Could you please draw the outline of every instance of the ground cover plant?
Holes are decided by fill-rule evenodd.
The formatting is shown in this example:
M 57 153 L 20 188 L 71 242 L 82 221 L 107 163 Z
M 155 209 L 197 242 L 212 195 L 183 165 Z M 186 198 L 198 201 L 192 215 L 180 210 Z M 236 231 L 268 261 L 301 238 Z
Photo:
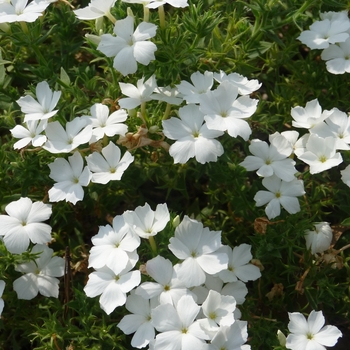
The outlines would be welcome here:
M 349 3 L 333 0 L 258 0 L 250 1 L 198 0 L 90 0 L 83 1 L 53 0 L 0 0 L 0 202 L 1 206 L 0 225 L 0 349 L 212 349 L 346 349 L 349 336 L 350 141 L 349 102 L 350 40 Z

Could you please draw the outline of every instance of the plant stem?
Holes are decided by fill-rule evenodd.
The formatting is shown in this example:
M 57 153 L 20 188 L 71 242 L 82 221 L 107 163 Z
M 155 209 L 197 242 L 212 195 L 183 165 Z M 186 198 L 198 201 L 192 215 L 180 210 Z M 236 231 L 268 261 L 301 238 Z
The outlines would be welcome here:
M 164 7 L 163 5 L 158 7 L 158 11 L 160 23 L 160 27 L 161 29 L 165 29 L 165 16 Z

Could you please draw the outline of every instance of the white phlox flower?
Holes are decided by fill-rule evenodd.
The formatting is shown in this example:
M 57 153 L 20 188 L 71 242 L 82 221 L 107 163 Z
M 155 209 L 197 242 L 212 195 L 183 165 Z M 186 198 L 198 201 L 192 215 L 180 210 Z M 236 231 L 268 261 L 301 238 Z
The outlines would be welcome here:
M 9 252 L 17 254 L 23 253 L 28 248 L 30 241 L 34 243 L 43 244 L 50 242 L 52 238 L 51 235 L 51 226 L 42 222 L 50 218 L 52 212 L 51 205 L 45 204 L 42 202 L 32 202 L 28 197 L 23 197 L 18 200 L 10 203 L 5 207 L 5 210 L 8 215 L 0 215 L 0 236 L 4 236 L 3 240 L 5 245 Z
M 241 305 L 245 302 L 245 298 L 248 292 L 246 285 L 241 281 L 233 282 L 225 284 L 222 280 L 218 275 L 212 276 L 207 274 L 205 282 L 203 285 L 192 288 L 191 290 L 196 296 L 195 300 L 198 304 L 202 304 L 208 296 L 210 290 L 214 290 L 222 295 L 234 296 L 237 305 Z M 176 270 L 176 265 L 174 267 Z
M 298 141 L 299 133 L 296 131 L 294 130 L 291 130 L 287 131 L 281 132 L 281 135 L 285 137 L 288 141 L 289 142 L 293 149 L 292 154 L 295 150 L 296 146 L 297 139 Z M 273 135 L 277 135 L 279 133 L 276 133 Z M 272 135 L 268 136 L 271 137 Z
M 314 128 L 318 124 L 323 122 L 332 112 L 326 110 L 322 112 L 322 109 L 317 99 L 307 102 L 305 108 L 298 106 L 291 109 L 291 114 L 294 120 L 293 120 L 292 124 L 294 127 L 310 129 Z
M 259 83 L 259 81 L 255 79 L 249 80 L 245 77 L 237 73 L 231 73 L 228 75 L 223 71 L 222 70 L 218 73 L 214 73 L 214 79 L 221 84 L 224 81 L 229 81 L 232 85 L 236 86 L 240 95 L 249 95 L 254 92 L 258 90 L 261 87 L 262 83 Z
M 24 275 L 14 281 L 13 288 L 16 292 L 19 299 L 31 300 L 39 293 L 44 296 L 57 298 L 59 293 L 59 280 L 55 277 L 61 277 L 64 273 L 65 262 L 63 258 L 55 256 L 53 258 L 53 250 L 45 245 L 37 244 L 32 248 L 31 253 L 41 253 L 35 261 L 31 261 L 17 265 L 15 269 L 20 272 L 25 273 Z
M 121 108 L 133 109 L 145 102 L 152 100 L 151 96 L 157 87 L 156 79 L 153 74 L 146 82 L 145 78 L 139 79 L 136 86 L 132 84 L 125 83 L 119 82 L 119 85 L 121 89 L 122 93 L 129 97 L 119 99 L 118 102 Z
M 170 215 L 166 203 L 162 204 L 158 204 L 155 211 L 152 210 L 148 203 L 144 203 L 146 205 L 137 207 L 134 211 L 125 211 L 124 216 L 125 220 L 132 229 L 139 237 L 147 239 L 151 236 L 155 236 L 158 232 L 162 231 L 170 220 Z
M 157 256 L 146 263 L 146 270 L 149 276 L 153 278 L 156 282 L 145 282 L 138 286 L 135 292 L 136 294 L 141 296 L 145 299 L 149 299 L 156 298 L 160 304 L 168 303 L 174 305 L 176 305 L 179 299 L 184 295 L 188 294 L 193 295 L 185 286 L 184 282 L 178 279 L 173 267 L 171 261 L 160 256 Z
M 320 123 L 311 130 L 312 133 L 316 133 L 319 137 L 325 138 L 330 136 L 336 138 L 336 150 L 350 150 L 350 118 L 347 113 L 343 112 L 336 108 L 333 108 L 330 112 L 332 113 L 326 118 L 324 123 Z
M 206 299 L 201 306 L 203 314 L 205 318 L 199 320 L 200 324 L 202 328 L 211 339 L 217 332 L 221 326 L 228 326 L 232 325 L 235 321 L 233 313 L 236 307 L 236 300 L 231 296 L 225 296 L 213 290 L 210 290 Z
M 308 349 L 326 350 L 326 347 L 334 346 L 337 342 L 339 337 L 342 337 L 342 334 L 337 327 L 328 325 L 324 327 L 325 319 L 321 311 L 313 311 L 309 315 L 307 321 L 302 314 L 298 312 L 288 313 L 290 321 L 288 327 L 291 334 L 288 335 L 286 343 L 287 349 L 298 350 L 310 350 Z
M 178 90 L 182 95 L 184 100 L 188 103 L 200 103 L 199 96 L 206 93 L 212 89 L 213 83 L 213 73 L 205 70 L 204 74 L 198 72 L 193 73 L 190 78 L 193 84 L 186 81 L 181 81 L 181 83 L 177 85 Z
M 256 139 L 252 140 L 249 149 L 253 156 L 247 156 L 244 161 L 239 164 L 244 167 L 249 171 L 256 170 L 258 175 L 264 177 L 268 177 L 274 174 L 281 179 L 288 182 L 294 180 L 294 174 L 298 171 L 294 168 L 295 162 L 289 157 L 293 150 L 293 149 L 289 141 L 282 135 L 279 134 L 269 138 L 271 143 L 269 146 L 266 142 Z
M 41 134 L 45 129 L 48 123 L 48 120 L 30 120 L 26 122 L 26 127 L 21 125 L 17 125 L 12 129 L 10 130 L 13 137 L 21 139 L 14 144 L 14 149 L 20 149 L 26 146 L 31 143 L 35 147 L 40 147 L 46 142 L 47 138 L 46 136 Z
M 163 350 L 167 349 L 180 350 L 207 350 L 207 345 L 205 341 L 210 339 L 201 328 L 198 321 L 195 320 L 200 310 L 200 306 L 197 305 L 191 296 L 186 295 L 181 297 L 176 306 L 169 304 L 160 305 L 152 310 L 152 322 L 154 326 L 159 333 L 156 337 L 154 346 L 154 350 Z
M 48 124 L 45 130 L 48 139 L 43 148 L 51 153 L 55 154 L 60 153 L 68 153 L 74 150 L 79 146 L 86 143 L 91 139 L 92 135 L 92 126 L 87 124 L 86 118 L 76 117 L 71 121 L 66 123 L 66 129 L 57 121 L 52 122 Z
M 162 122 L 164 135 L 170 139 L 175 140 L 175 143 L 170 146 L 169 153 L 174 159 L 174 163 L 178 163 L 185 164 L 190 158 L 195 157 L 198 162 L 202 164 L 212 161 L 217 161 L 217 157 L 221 156 L 225 152 L 220 142 L 215 139 L 223 134 L 223 131 L 217 130 L 210 130 L 204 122 L 204 114 L 199 110 L 198 106 L 191 104 L 179 109 L 179 118 L 173 117 Z
M 251 245 L 246 244 L 242 244 L 233 248 L 228 246 L 224 246 L 219 250 L 224 252 L 229 256 L 228 268 L 220 272 L 219 272 L 218 276 L 225 282 L 236 282 L 238 279 L 244 282 L 253 281 L 261 277 L 260 271 L 258 267 L 254 265 L 249 263 L 253 257 L 251 253 Z
M 93 245 L 90 251 L 89 262 L 89 267 L 93 267 L 97 269 L 104 267 L 105 265 L 111 269 L 117 274 L 121 271 L 126 268 L 130 260 L 138 260 L 138 256 L 136 252 L 137 247 L 140 245 L 140 238 L 132 232 L 129 226 L 125 222 L 123 216 L 118 216 L 114 217 L 112 225 L 100 226 L 97 234 L 91 238 Z
M 121 152 L 118 146 L 111 142 L 107 146 L 102 149 L 102 154 L 95 152 L 86 157 L 87 163 L 90 170 L 93 173 L 92 178 L 92 182 L 96 183 L 105 184 L 111 181 L 116 180 L 120 180 L 124 172 L 133 161 L 134 157 L 127 150 L 121 158 Z
M 321 14 L 322 20 L 314 22 L 310 27 L 310 30 L 303 31 L 298 38 L 302 43 L 306 45 L 311 49 L 325 49 L 329 47 L 329 44 L 332 44 L 344 42 L 349 37 L 349 33 L 347 32 L 350 27 L 350 21 L 347 14 L 347 10 L 336 14 L 333 12 Z
M 88 119 L 88 124 L 92 126 L 92 136 L 89 142 L 92 143 L 96 142 L 104 137 L 104 135 L 111 137 L 115 135 L 119 135 L 124 136 L 128 129 L 127 125 L 121 123 L 126 120 L 128 116 L 125 110 L 121 109 L 117 110 L 110 114 L 109 113 L 109 108 L 105 105 L 97 103 L 92 106 L 90 110 L 92 116 L 82 116 Z
M 302 155 L 302 154 L 306 152 L 306 145 L 308 141 L 310 134 L 308 133 L 306 133 L 298 139 L 295 143 L 293 149 L 294 147 L 294 154 L 298 157 Z
M 89 275 L 89 279 L 84 289 L 85 292 L 88 297 L 94 297 L 101 295 L 99 300 L 101 308 L 109 315 L 116 307 L 124 305 L 127 299 L 126 294 L 127 293 L 140 284 L 141 278 L 140 271 L 136 270 L 134 271 L 130 271 L 136 264 L 137 260 L 129 260 L 127 267 L 117 274 L 111 269 L 106 266 L 99 269 Z
M 131 314 L 124 316 L 117 326 L 120 329 L 126 334 L 130 334 L 135 333 L 131 340 L 131 346 L 138 348 L 142 348 L 148 345 L 150 341 L 155 338 L 155 331 L 154 327 L 152 323 L 152 318 L 151 313 L 154 308 L 158 306 L 158 302 L 156 298 L 148 300 L 140 296 L 135 294 L 132 290 L 127 299 L 125 307 Z
M 81 8 L 83 9 L 79 9 L 72 11 L 75 13 L 76 17 L 82 20 L 91 20 L 103 17 L 104 16 L 109 17 L 111 16 L 110 12 L 111 8 L 115 5 L 116 0 L 91 0 L 87 7 Z
M 116 37 L 109 34 L 103 34 L 101 37 L 101 41 L 97 48 L 100 51 L 108 57 L 115 57 L 114 60 L 113 67 L 123 75 L 131 74 L 137 72 L 137 62 L 147 66 L 150 62 L 150 61 L 155 59 L 154 53 L 157 49 L 156 45 L 148 40 L 156 35 L 157 26 L 151 23 L 143 22 L 139 24 L 134 32 L 134 18 L 128 15 L 125 19 L 117 20 L 114 27 L 114 31 Z
M 247 141 L 251 133 L 251 130 L 249 125 L 244 119 L 248 118 L 256 111 L 258 100 L 252 99 L 248 96 L 241 96 L 237 98 L 239 89 L 228 81 L 224 81 L 216 90 L 207 92 L 207 93 L 200 96 L 200 111 L 205 114 L 204 120 L 205 119 L 208 129 L 224 131 L 227 131 L 230 136 L 235 137 L 240 136 Z
M 350 37 L 347 40 L 338 44 L 331 45 L 326 49 L 322 52 L 321 57 L 326 63 L 326 67 L 328 71 L 333 74 L 339 74 L 350 73 Z
M 340 164 L 343 160 L 341 154 L 338 152 L 336 152 L 336 145 L 337 139 L 333 137 L 322 138 L 314 134 L 310 134 L 310 135 L 306 144 L 306 151 L 301 155 L 297 157 L 306 163 L 310 166 L 310 173 L 315 174 L 327 170 Z
M 251 349 L 250 345 L 242 345 L 247 341 L 248 337 L 247 326 L 247 322 L 245 321 L 236 320 L 232 325 L 228 326 L 222 326 L 215 335 L 212 339 L 210 343 L 210 350 L 249 350 Z
M 46 81 L 38 83 L 36 87 L 36 95 L 37 101 L 32 96 L 28 95 L 25 96 L 16 101 L 21 108 L 21 110 L 25 115 L 24 121 L 34 120 L 47 119 L 55 115 L 59 110 L 54 110 L 61 95 L 61 91 L 52 91 Z
M 151 95 L 151 99 L 165 102 L 169 104 L 175 105 L 179 105 L 183 102 L 183 98 L 181 93 L 178 91 L 177 87 L 173 88 L 169 87 L 171 86 L 167 86 L 165 87 L 156 87 L 153 94 Z
M 269 191 L 258 191 L 254 198 L 256 202 L 256 206 L 260 206 L 264 205 L 268 203 L 265 209 L 265 213 L 269 219 L 275 218 L 275 217 L 280 215 L 280 205 L 290 214 L 294 214 L 300 211 L 300 207 L 298 199 L 295 197 L 305 194 L 303 182 L 304 181 L 295 179 L 289 182 L 284 181 L 280 179 L 275 175 L 263 179 L 262 183 Z
M 314 224 L 314 230 L 306 230 L 305 233 L 306 245 L 308 249 L 311 249 L 311 253 L 314 254 L 318 253 L 322 253 L 329 248 L 332 240 L 333 236 L 332 230 L 328 222 L 319 222 Z
M 0 3 L 0 23 L 25 22 L 33 22 L 40 16 L 41 16 L 43 11 L 49 6 L 50 2 L 44 1 L 35 0 L 28 4 L 28 0 L 11 0 Z
M 212 275 L 217 273 L 227 268 L 228 258 L 227 254 L 221 252 L 217 252 L 221 245 L 221 231 L 211 231 L 207 228 L 203 228 L 203 226 L 200 222 L 191 219 L 186 215 L 183 220 L 175 230 L 175 237 L 170 238 L 169 248 L 176 257 L 183 260 L 176 271 L 179 279 L 185 282 L 186 287 L 198 286 L 204 283 L 206 279 L 206 273 Z
M 50 177 L 56 182 L 52 188 L 48 191 L 50 202 L 56 202 L 64 200 L 72 203 L 75 205 L 77 201 L 83 200 L 84 192 L 82 186 L 88 186 L 92 177 L 92 175 L 88 167 L 83 165 L 83 159 L 79 152 L 76 151 L 72 156 L 68 157 L 68 161 L 62 158 L 56 158 L 54 162 L 47 165 L 50 167 Z

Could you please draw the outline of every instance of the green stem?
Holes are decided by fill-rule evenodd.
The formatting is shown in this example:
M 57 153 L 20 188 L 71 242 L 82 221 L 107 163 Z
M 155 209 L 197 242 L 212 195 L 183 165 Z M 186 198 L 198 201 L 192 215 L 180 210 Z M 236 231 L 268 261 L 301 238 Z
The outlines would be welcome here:
M 155 257 L 157 254 L 157 249 L 156 242 L 154 238 L 154 236 L 149 236 L 149 241 L 152 252 L 154 255 Z
M 144 120 L 146 120 L 146 102 L 142 102 L 141 105 L 141 115 Z
M 161 29 L 165 29 L 165 16 L 164 7 L 163 5 L 158 7 L 158 11 L 160 23 L 160 27 Z
M 150 14 L 149 8 L 146 7 L 144 3 L 143 10 L 144 8 L 144 22 L 149 22 L 149 12 Z
M 41 65 L 46 66 L 44 67 L 48 67 L 48 63 L 44 56 L 43 56 L 41 52 L 36 46 L 36 45 L 33 44 L 32 47 L 32 49 L 35 53 L 40 64 Z
M 21 21 L 20 24 L 22 29 L 25 34 L 29 34 L 29 30 L 26 22 Z
M 114 25 L 116 21 L 116 19 L 109 11 L 105 13 L 105 15 Z
M 171 104 L 167 103 L 166 109 L 164 114 L 163 119 L 164 120 L 168 119 L 171 109 Z
M 104 133 L 103 142 L 102 140 L 103 146 L 103 147 L 107 146 L 109 142 L 109 139 L 107 135 L 105 134 Z

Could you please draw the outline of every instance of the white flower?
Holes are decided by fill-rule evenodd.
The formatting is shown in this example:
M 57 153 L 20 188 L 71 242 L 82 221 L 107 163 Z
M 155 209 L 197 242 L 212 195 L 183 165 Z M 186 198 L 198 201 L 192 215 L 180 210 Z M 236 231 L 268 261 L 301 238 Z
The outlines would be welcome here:
M 144 282 L 137 288 L 135 293 L 141 296 L 145 299 L 157 298 L 160 304 L 171 303 L 169 304 L 175 305 L 182 296 L 187 294 L 191 294 L 182 281 L 177 278 L 176 273 L 170 260 L 164 258 L 160 256 L 157 256 L 146 263 L 146 270 L 149 276 L 150 276 L 157 282 Z
M 50 177 L 56 182 L 52 188 L 48 191 L 50 203 L 65 200 L 74 204 L 78 201 L 82 200 L 84 196 L 84 192 L 82 186 L 87 186 L 90 182 L 92 175 L 88 167 L 86 165 L 83 170 L 83 159 L 79 152 L 76 151 L 72 156 L 68 157 L 68 161 L 62 158 L 56 158 L 54 162 L 47 165 L 50 167 Z
M 297 157 L 306 163 L 310 166 L 310 173 L 313 174 L 319 173 L 326 170 L 336 166 L 343 162 L 342 155 L 338 152 L 336 152 L 336 138 L 332 137 L 321 138 L 315 134 L 310 134 L 310 135 L 306 144 L 306 149 L 304 153 Z
M 333 74 L 344 74 L 345 72 L 350 73 L 350 37 L 344 42 L 340 43 L 337 45 L 331 45 L 321 53 L 321 58 L 326 61 L 326 67 L 329 72 Z
M 297 171 L 294 167 L 295 163 L 292 159 L 288 158 L 292 152 L 293 149 L 289 141 L 283 135 L 277 134 L 279 135 L 271 135 L 270 140 L 271 144 L 269 145 L 265 142 L 258 139 L 252 140 L 248 150 L 255 156 L 247 156 L 244 161 L 239 164 L 244 167 L 249 171 L 256 170 L 258 171 L 256 172 L 259 176 L 268 177 L 274 174 L 278 177 L 285 181 L 291 181 L 294 179 L 294 175 Z
M 241 305 L 245 302 L 245 298 L 248 293 L 248 290 L 245 284 L 241 281 L 232 282 L 224 284 L 221 278 L 217 274 L 216 277 L 207 274 L 204 286 L 196 287 L 190 290 L 197 295 L 197 301 L 199 304 L 203 303 L 207 296 L 210 290 L 214 290 L 223 295 L 233 296 L 235 298 L 237 305 Z M 236 308 L 235 313 L 239 310 Z
M 44 1 L 33 1 L 27 5 L 28 0 L 12 0 L 0 3 L 0 23 L 25 22 L 34 22 L 38 17 L 42 15 L 42 13 L 47 7 L 51 3 Z
M 303 31 L 298 38 L 302 43 L 306 45 L 311 49 L 325 49 L 329 47 L 329 44 L 333 44 L 345 41 L 350 35 L 346 32 L 350 27 L 350 22 L 348 17 L 346 11 L 341 12 L 336 16 L 328 16 L 327 14 L 323 14 L 323 20 L 314 22 L 310 27 L 310 30 Z
M 59 277 L 63 276 L 65 263 L 63 258 L 56 256 L 52 258 L 53 250 L 42 244 L 37 244 L 32 248 L 31 253 L 42 253 L 33 261 L 31 261 L 17 265 L 15 270 L 26 274 L 15 280 L 13 284 L 13 288 L 16 292 L 19 299 L 29 300 L 35 297 L 39 293 L 44 296 L 57 298 L 59 291 L 59 280 L 54 277 Z
M 170 238 L 169 248 L 175 256 L 184 261 L 178 266 L 177 273 L 178 278 L 185 282 L 186 287 L 198 286 L 204 283 L 206 279 L 206 273 L 212 275 L 217 273 L 226 268 L 227 268 L 228 258 L 227 254 L 221 252 L 217 252 L 221 245 L 221 231 L 211 231 L 207 228 L 203 228 L 203 226 L 200 222 L 191 219 L 186 215 L 183 220 L 175 230 L 175 237 Z
M 324 123 L 320 123 L 310 131 L 323 138 L 331 136 L 336 138 L 336 150 L 350 150 L 350 119 L 349 115 L 344 112 L 341 112 L 338 108 L 334 108 L 330 111 L 331 113 L 325 121 Z
M 293 153 L 296 147 L 296 143 L 298 139 L 299 135 L 299 133 L 298 132 L 294 130 L 289 130 L 291 131 L 287 131 L 281 132 L 281 135 L 285 137 L 289 142 L 293 149 Z M 276 135 L 278 134 L 276 133 L 275 133 Z
M 125 306 L 128 311 L 132 313 L 132 314 L 124 316 L 117 326 L 119 328 L 126 334 L 135 333 L 131 341 L 131 346 L 138 348 L 141 348 L 147 346 L 151 340 L 155 339 L 155 331 L 152 322 L 151 312 L 158 305 L 155 299 L 148 300 L 132 292 L 128 297 Z
M 102 154 L 95 152 L 86 157 L 87 163 L 89 168 L 93 174 L 92 177 L 92 182 L 98 183 L 105 184 L 112 180 L 120 180 L 124 172 L 133 161 L 134 157 L 127 150 L 121 159 L 121 152 L 118 146 L 111 142 L 107 146 L 102 149 Z
M 3 301 L 2 297 L 4 291 L 5 285 L 6 283 L 2 280 L 0 280 L 0 316 L 1 316 L 4 306 L 4 299 Z
M 155 211 L 152 210 L 148 203 L 144 203 L 146 205 L 137 207 L 134 211 L 126 211 L 124 214 L 124 219 L 138 236 L 142 238 L 149 239 L 150 236 L 155 236 L 158 232 L 162 231 L 170 220 L 170 215 L 166 203 L 162 204 L 158 204 Z
M 132 232 L 129 226 L 125 222 L 123 216 L 116 216 L 113 220 L 112 226 L 108 225 L 99 227 L 98 234 L 91 238 L 93 245 L 90 251 L 89 262 L 89 267 L 93 267 L 96 269 L 101 268 L 106 265 L 116 273 L 118 273 L 125 268 L 130 260 L 138 260 L 138 256 L 136 252 L 137 247 L 140 245 L 140 238 Z
M 209 129 L 224 131 L 227 131 L 230 136 L 235 137 L 240 136 L 247 141 L 251 133 L 250 125 L 243 119 L 249 118 L 256 110 L 258 101 L 246 96 L 238 97 L 238 88 L 228 81 L 224 81 L 216 90 L 207 92 L 207 93 L 200 96 L 200 111 L 205 114 L 205 120 Z
M 188 6 L 188 0 L 150 0 L 148 5 L 145 6 L 153 9 L 163 5 L 168 4 L 174 7 L 183 8 Z
M 119 82 L 119 85 L 123 94 L 130 97 L 126 98 L 121 98 L 118 102 L 121 108 L 131 109 L 135 108 L 143 103 L 152 100 L 151 96 L 156 88 L 157 86 L 156 80 L 153 74 L 147 81 L 143 80 L 146 78 L 139 79 L 137 82 L 137 87 L 131 84 Z
M 121 123 L 126 120 L 128 116 L 125 110 L 121 109 L 116 111 L 109 115 L 109 110 L 107 106 L 99 103 L 95 103 L 91 108 L 91 116 L 82 116 L 88 118 L 88 124 L 92 126 L 92 136 L 90 140 L 90 144 L 96 142 L 104 137 L 104 135 L 111 137 L 115 135 L 119 135 L 124 136 L 127 131 L 128 127 L 124 124 Z
M 298 199 L 296 197 L 305 194 L 303 183 L 303 181 L 295 179 L 289 182 L 286 182 L 280 179 L 275 175 L 263 179 L 262 184 L 270 191 L 258 191 L 254 198 L 256 202 L 256 206 L 261 206 L 268 203 L 268 204 L 265 210 L 266 215 L 270 219 L 274 218 L 280 215 L 280 205 L 290 214 L 294 214 L 300 211 L 300 207 Z
M 247 326 L 247 322 L 245 321 L 236 320 L 231 326 L 222 326 L 218 331 L 211 341 L 211 345 L 210 350 L 249 350 L 252 348 L 248 345 L 242 345 L 247 341 L 248 337 Z
M 255 280 L 261 277 L 260 271 L 258 267 L 254 265 L 249 263 L 253 257 L 251 253 L 251 245 L 246 244 L 242 244 L 233 248 L 228 246 L 224 246 L 219 250 L 224 252 L 229 256 L 228 268 L 220 272 L 219 272 L 218 276 L 225 282 L 235 282 L 239 279 L 244 282 L 248 282 L 250 280 Z
M 101 295 L 99 300 L 101 308 L 109 315 L 116 307 L 124 305 L 127 298 L 126 293 L 130 292 L 133 288 L 140 284 L 141 278 L 140 271 L 130 271 L 136 263 L 136 261 L 130 261 L 125 269 L 118 273 L 116 273 L 111 269 L 106 266 L 90 274 L 89 279 L 84 289 L 85 292 L 88 297 L 93 297 Z
M 41 135 L 41 132 L 45 130 L 48 122 L 47 120 L 30 120 L 26 122 L 27 128 L 21 125 L 17 125 L 12 129 L 10 130 L 13 137 L 21 139 L 14 144 L 14 149 L 20 149 L 26 146 L 30 143 L 35 147 L 41 146 L 45 143 L 47 139 L 45 135 Z
M 295 127 L 311 129 L 316 125 L 323 122 L 330 114 L 330 111 L 323 111 L 317 99 L 307 102 L 305 108 L 298 106 L 291 109 L 291 114 L 294 120 L 293 119 L 292 125 Z
M 322 311 L 316 311 L 312 310 L 307 320 L 305 318 L 302 314 L 297 312 L 289 313 L 290 323 L 289 321 L 288 327 L 291 334 L 288 335 L 286 345 L 287 349 L 298 350 L 310 350 L 308 349 L 326 350 L 326 347 L 333 346 L 337 343 L 339 337 L 342 337 L 342 334 L 336 326 L 324 326 L 325 320 Z
M 179 105 L 182 103 L 183 99 L 177 88 L 178 87 L 172 88 L 169 86 L 165 87 L 156 87 L 153 94 L 151 96 L 152 99 L 162 101 L 168 103 L 168 104 Z
M 80 145 L 86 143 L 91 139 L 92 133 L 92 125 L 86 125 L 87 121 L 86 118 L 76 117 L 70 122 L 66 122 L 66 131 L 63 127 L 58 121 L 52 122 L 48 124 L 45 131 L 47 136 L 48 140 L 44 145 L 43 148 L 51 153 L 57 154 L 58 153 L 68 153 L 76 149 Z
M 173 117 L 162 122 L 164 135 L 170 139 L 177 141 L 170 146 L 169 153 L 174 159 L 174 163 L 179 163 L 183 164 L 187 162 L 189 158 L 195 157 L 198 162 L 203 164 L 212 161 L 217 161 L 217 157 L 221 156 L 225 152 L 220 142 L 214 139 L 217 137 L 222 135 L 223 131 L 213 130 L 209 130 L 204 122 L 204 114 L 200 112 L 198 106 L 192 104 L 179 109 L 179 115 L 180 119 Z
M 91 0 L 87 7 L 72 11 L 75 13 L 76 17 L 82 20 L 90 20 L 99 18 L 105 16 L 110 17 L 110 10 L 114 5 L 116 1 L 117 0 Z
M 233 313 L 236 307 L 236 300 L 231 296 L 225 296 L 214 290 L 210 290 L 206 299 L 202 305 L 202 311 L 205 318 L 200 320 L 200 325 L 209 336 L 211 339 L 219 329 L 219 326 L 228 326 L 232 325 L 235 321 Z
M 39 202 L 32 203 L 31 199 L 24 197 L 10 203 L 4 208 L 8 215 L 0 215 L 0 236 L 5 236 L 3 238 L 5 245 L 9 252 L 19 254 L 24 252 L 28 248 L 30 241 L 34 243 L 44 244 L 51 241 L 51 228 L 49 225 L 42 222 L 48 220 L 52 212 L 50 205 Z
M 47 82 L 44 81 L 39 83 L 36 87 L 36 93 L 37 101 L 32 96 L 28 95 L 23 97 L 16 101 L 21 108 L 21 112 L 25 113 L 25 117 L 24 121 L 44 119 L 47 119 L 55 115 L 59 110 L 54 110 L 61 95 L 61 91 L 56 91 L 52 92 Z
M 229 81 L 230 83 L 238 88 L 238 93 L 241 95 L 249 95 L 260 88 L 262 84 L 257 80 L 255 79 L 249 80 L 245 77 L 237 73 L 230 73 L 228 76 L 225 72 L 221 71 L 218 73 L 214 73 L 214 79 L 220 83 L 224 81 Z
M 321 253 L 328 249 L 330 246 L 333 236 L 332 230 L 328 222 L 319 222 L 314 224 L 314 230 L 306 230 L 305 233 L 306 245 L 308 249 L 311 248 L 311 254 Z
M 113 67 L 120 72 L 124 76 L 137 71 L 137 62 L 147 66 L 150 62 L 150 61 L 155 59 L 154 53 L 157 48 L 155 44 L 146 40 L 155 37 L 157 26 L 153 24 L 144 22 L 140 23 L 134 32 L 134 17 L 128 16 L 124 19 L 115 22 L 114 32 L 117 36 L 115 37 L 110 34 L 103 34 L 101 37 L 101 41 L 97 48 L 108 57 L 115 57 Z
M 191 296 L 185 295 L 180 299 L 175 307 L 170 304 L 164 304 L 157 307 L 152 311 L 152 323 L 159 333 L 156 337 L 154 348 L 154 350 L 163 350 L 167 349 L 180 350 L 206 350 L 207 346 L 205 342 L 209 338 L 200 327 L 198 321 L 194 321 L 199 312 L 200 308 L 195 302 Z
M 294 154 L 298 157 L 302 155 L 302 154 L 306 152 L 306 145 L 310 135 L 308 132 L 307 134 L 305 134 L 296 141 L 294 145 Z
M 186 81 L 182 81 L 177 87 L 179 92 L 183 95 L 183 99 L 188 103 L 200 103 L 199 95 L 207 93 L 212 88 L 213 84 L 213 73 L 205 70 L 204 74 L 198 72 L 193 73 L 190 78 L 193 84 L 193 85 Z

